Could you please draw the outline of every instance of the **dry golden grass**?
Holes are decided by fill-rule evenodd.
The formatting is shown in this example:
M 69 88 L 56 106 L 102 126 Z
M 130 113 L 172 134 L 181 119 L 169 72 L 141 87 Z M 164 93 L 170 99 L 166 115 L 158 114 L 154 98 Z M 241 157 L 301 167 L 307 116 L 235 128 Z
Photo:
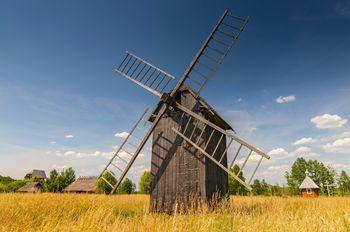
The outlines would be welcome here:
M 42 194 L 41 194 L 0 194 L 0 228 L 4 231 L 146 231 L 150 232 L 157 231 L 350 231 L 350 198 L 344 197 L 309 199 L 273 197 L 231 197 L 230 205 L 211 212 L 205 209 L 187 214 L 178 214 L 172 215 L 148 213 L 149 196 L 141 195 L 121 195 L 115 196 L 93 195 Z

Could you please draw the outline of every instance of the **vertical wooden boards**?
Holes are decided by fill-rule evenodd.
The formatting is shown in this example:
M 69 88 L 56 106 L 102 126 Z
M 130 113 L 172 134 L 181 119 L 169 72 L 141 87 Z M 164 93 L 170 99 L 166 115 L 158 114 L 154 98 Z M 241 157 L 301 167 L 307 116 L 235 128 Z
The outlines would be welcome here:
M 151 173 L 152 177 L 151 190 L 151 203 L 150 210 L 154 212 L 172 212 L 175 204 L 177 203 L 179 207 L 185 210 L 193 205 L 194 201 L 203 203 L 207 203 L 212 199 L 212 195 L 218 191 L 222 195 L 226 194 L 228 189 L 228 182 L 227 173 L 220 168 L 210 160 L 205 158 L 201 153 L 176 134 L 172 129 L 172 127 L 182 131 L 187 127 L 185 134 L 199 140 L 204 148 L 207 139 L 210 135 L 211 131 L 206 130 L 203 134 L 204 124 L 200 123 L 196 124 L 192 122 L 188 123 L 188 118 L 182 118 L 182 111 L 168 111 L 162 118 L 153 133 L 152 150 L 152 158 Z M 183 91 L 179 100 L 181 104 L 194 111 L 200 113 L 199 103 L 189 92 Z M 208 144 L 207 150 L 212 151 L 216 149 L 216 153 L 221 155 L 224 151 L 226 146 L 226 138 L 220 138 L 219 133 L 211 139 L 212 142 Z M 225 156 L 222 160 L 222 164 L 227 168 L 227 160 Z M 219 140 L 222 142 L 217 146 Z M 202 138 L 198 138 L 200 134 Z

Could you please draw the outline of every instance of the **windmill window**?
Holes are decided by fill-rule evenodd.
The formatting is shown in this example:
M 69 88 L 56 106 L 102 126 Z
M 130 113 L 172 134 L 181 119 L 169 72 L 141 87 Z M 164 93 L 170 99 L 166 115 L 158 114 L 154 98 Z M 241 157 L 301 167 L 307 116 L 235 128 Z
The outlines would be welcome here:
M 307 194 L 310 195 L 312 194 L 312 190 L 308 188 L 307 190 Z

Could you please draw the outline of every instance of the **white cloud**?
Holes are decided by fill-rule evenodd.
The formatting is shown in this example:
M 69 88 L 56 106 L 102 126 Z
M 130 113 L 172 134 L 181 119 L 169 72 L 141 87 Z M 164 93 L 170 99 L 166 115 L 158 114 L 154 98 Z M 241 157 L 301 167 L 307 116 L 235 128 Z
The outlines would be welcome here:
M 259 161 L 261 159 L 261 155 L 257 154 L 254 152 L 253 152 L 249 158 L 249 160 L 255 161 Z
M 262 178 L 266 179 L 270 182 L 273 180 L 281 183 L 285 182 L 285 180 L 284 176 L 285 172 L 289 170 L 290 169 L 290 165 L 284 164 L 280 164 L 282 165 L 272 165 L 267 168 L 267 170 L 263 171 L 259 176 Z
M 304 146 L 297 148 L 296 150 L 291 153 L 294 156 L 309 157 L 316 156 L 317 154 L 313 152 L 312 152 L 311 148 Z
M 326 165 L 331 167 L 338 171 L 349 169 L 350 169 L 350 164 L 339 163 L 335 162 L 324 162 Z
M 111 153 L 109 152 L 103 152 L 97 151 L 90 153 L 81 152 L 71 151 L 67 151 L 62 154 L 66 157 L 74 157 L 80 159 L 80 158 L 91 157 L 102 157 L 106 158 L 111 157 Z
M 289 170 L 290 166 L 286 164 L 281 164 L 283 165 L 269 166 L 267 170 L 269 171 L 276 172 L 283 172 L 283 173 L 288 170 Z
M 146 171 L 149 171 L 149 168 L 146 168 L 145 165 L 137 165 L 139 166 L 135 166 L 131 167 L 130 172 L 130 173 L 139 174 L 140 174 Z
M 130 134 L 127 132 L 121 132 L 119 133 L 115 133 L 114 137 L 115 136 L 118 137 L 126 139 L 125 138 Z
M 53 145 L 54 144 L 56 144 L 56 141 L 50 141 L 49 143 Z
M 77 154 L 77 152 L 73 151 L 66 151 L 63 155 L 67 157 L 68 156 L 73 156 Z
M 288 153 L 285 149 L 281 148 L 278 148 L 274 149 L 268 152 L 267 155 L 268 155 L 272 158 L 270 159 L 281 159 L 286 158 L 290 156 L 289 151 Z
M 285 103 L 291 102 L 296 100 L 296 97 L 293 95 L 289 95 L 291 96 L 279 96 L 276 100 L 276 102 L 280 104 Z
M 297 146 L 302 145 L 311 144 L 316 142 L 317 140 L 313 138 L 309 137 L 305 137 L 303 138 L 302 138 L 294 142 L 293 145 Z
M 65 165 L 60 165 L 54 164 L 50 167 L 53 169 L 60 170 L 66 169 L 69 167 Z
M 107 152 L 102 151 L 86 152 L 82 152 L 69 150 L 62 153 L 58 151 L 57 150 L 55 154 L 58 156 L 61 156 L 77 158 L 78 159 L 90 157 L 101 157 L 106 159 L 109 160 L 112 158 L 115 153 L 113 151 Z M 130 160 L 131 156 L 130 154 L 124 151 L 120 151 L 118 154 L 118 156 L 127 161 Z M 143 153 L 139 153 L 138 158 L 141 158 L 145 156 L 145 154 Z M 123 162 L 117 157 L 115 160 L 118 162 Z M 48 151 L 47 154 L 52 154 L 52 152 Z M 132 155 L 134 154 L 132 153 L 131 153 Z
M 74 136 L 70 134 L 69 135 L 65 135 L 65 138 L 74 138 Z
M 334 141 L 338 139 L 347 138 L 345 137 L 350 137 L 350 131 L 344 131 L 346 132 L 342 132 L 341 134 L 338 134 L 330 136 L 320 137 L 318 140 L 322 142 L 330 142 Z
M 241 110 L 227 110 L 226 113 L 228 121 L 230 121 L 234 122 L 234 126 L 235 130 L 241 134 L 241 135 L 246 133 L 249 134 L 255 130 L 258 126 L 255 121 L 254 117 L 247 111 Z
M 316 127 L 320 129 L 335 128 L 339 128 L 343 126 L 343 125 L 347 123 L 347 119 L 344 119 L 337 115 L 323 114 L 324 115 L 317 116 L 311 119 L 311 121 Z
M 237 101 L 237 102 L 241 102 L 243 99 L 242 98 L 238 98 Z
M 284 159 L 292 157 L 298 157 L 302 156 L 303 157 L 307 157 L 316 156 L 317 154 L 313 152 L 312 153 L 312 149 L 308 147 L 302 146 L 291 152 L 289 152 L 282 148 L 277 148 L 272 150 L 267 153 L 271 158 L 272 159 Z
M 348 138 L 338 139 L 336 140 L 332 143 L 328 143 L 323 146 L 323 147 L 326 152 L 343 153 L 349 153 L 350 155 L 350 137 L 346 137 Z

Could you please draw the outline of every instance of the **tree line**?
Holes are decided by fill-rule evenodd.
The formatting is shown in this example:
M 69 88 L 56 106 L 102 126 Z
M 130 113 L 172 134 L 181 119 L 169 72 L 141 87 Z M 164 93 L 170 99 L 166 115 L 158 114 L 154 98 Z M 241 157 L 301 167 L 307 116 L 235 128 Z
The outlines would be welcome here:
M 320 187 L 319 192 L 320 195 L 350 195 L 350 177 L 343 169 L 338 176 L 334 169 L 317 160 L 307 160 L 298 157 L 291 167 L 290 172 L 286 172 L 285 175 L 287 185 L 283 186 L 270 184 L 263 180 L 255 179 L 251 185 L 252 191 L 248 191 L 235 179 L 229 175 L 228 180 L 228 191 L 230 195 L 256 195 L 273 196 L 300 195 L 299 187 L 305 177 L 306 169 L 315 183 Z M 51 171 L 47 180 L 44 180 L 36 178 L 19 180 L 15 180 L 9 177 L 0 176 L 0 192 L 14 192 L 27 183 L 35 181 L 41 183 L 45 191 L 50 192 L 62 192 L 70 184 L 75 181 L 76 177 L 75 172 L 72 168 L 68 168 L 61 171 L 53 170 Z M 151 174 L 149 171 L 145 171 L 140 178 L 138 185 L 138 193 L 145 194 L 150 194 Z M 126 177 L 116 192 L 116 194 L 131 194 L 136 193 L 136 184 Z M 97 182 L 97 193 L 102 193 L 107 194 L 111 192 L 112 188 L 105 182 L 102 179 Z M 231 170 L 243 180 L 245 180 L 244 174 L 236 164 Z M 116 180 L 110 173 L 106 172 L 103 177 L 112 184 L 116 184 Z
M 251 185 L 252 191 L 250 192 L 234 178 L 229 175 L 228 180 L 228 191 L 230 195 L 252 195 L 275 196 L 287 196 L 300 195 L 300 191 L 299 187 L 305 177 L 305 171 L 308 171 L 310 176 L 315 183 L 320 187 L 319 192 L 320 195 L 350 195 L 350 177 L 343 169 L 338 176 L 334 169 L 317 160 L 306 160 L 301 157 L 296 159 L 291 168 L 290 172 L 285 172 L 286 185 L 270 184 L 263 180 L 255 179 Z M 139 193 L 150 194 L 150 188 L 151 174 L 147 170 L 141 177 L 139 183 Z M 240 168 L 236 165 L 231 170 L 233 173 L 238 174 L 239 178 L 245 181 L 244 173 L 240 172 Z
M 70 167 L 59 172 L 55 169 L 51 171 L 47 180 L 42 179 L 35 177 L 28 179 L 15 180 L 10 177 L 6 177 L 0 176 L 0 192 L 14 192 L 23 186 L 27 183 L 32 182 L 39 182 L 43 187 L 45 192 L 63 192 L 64 188 L 65 188 L 70 184 L 75 181 L 76 175 L 75 176 L 75 171 Z

